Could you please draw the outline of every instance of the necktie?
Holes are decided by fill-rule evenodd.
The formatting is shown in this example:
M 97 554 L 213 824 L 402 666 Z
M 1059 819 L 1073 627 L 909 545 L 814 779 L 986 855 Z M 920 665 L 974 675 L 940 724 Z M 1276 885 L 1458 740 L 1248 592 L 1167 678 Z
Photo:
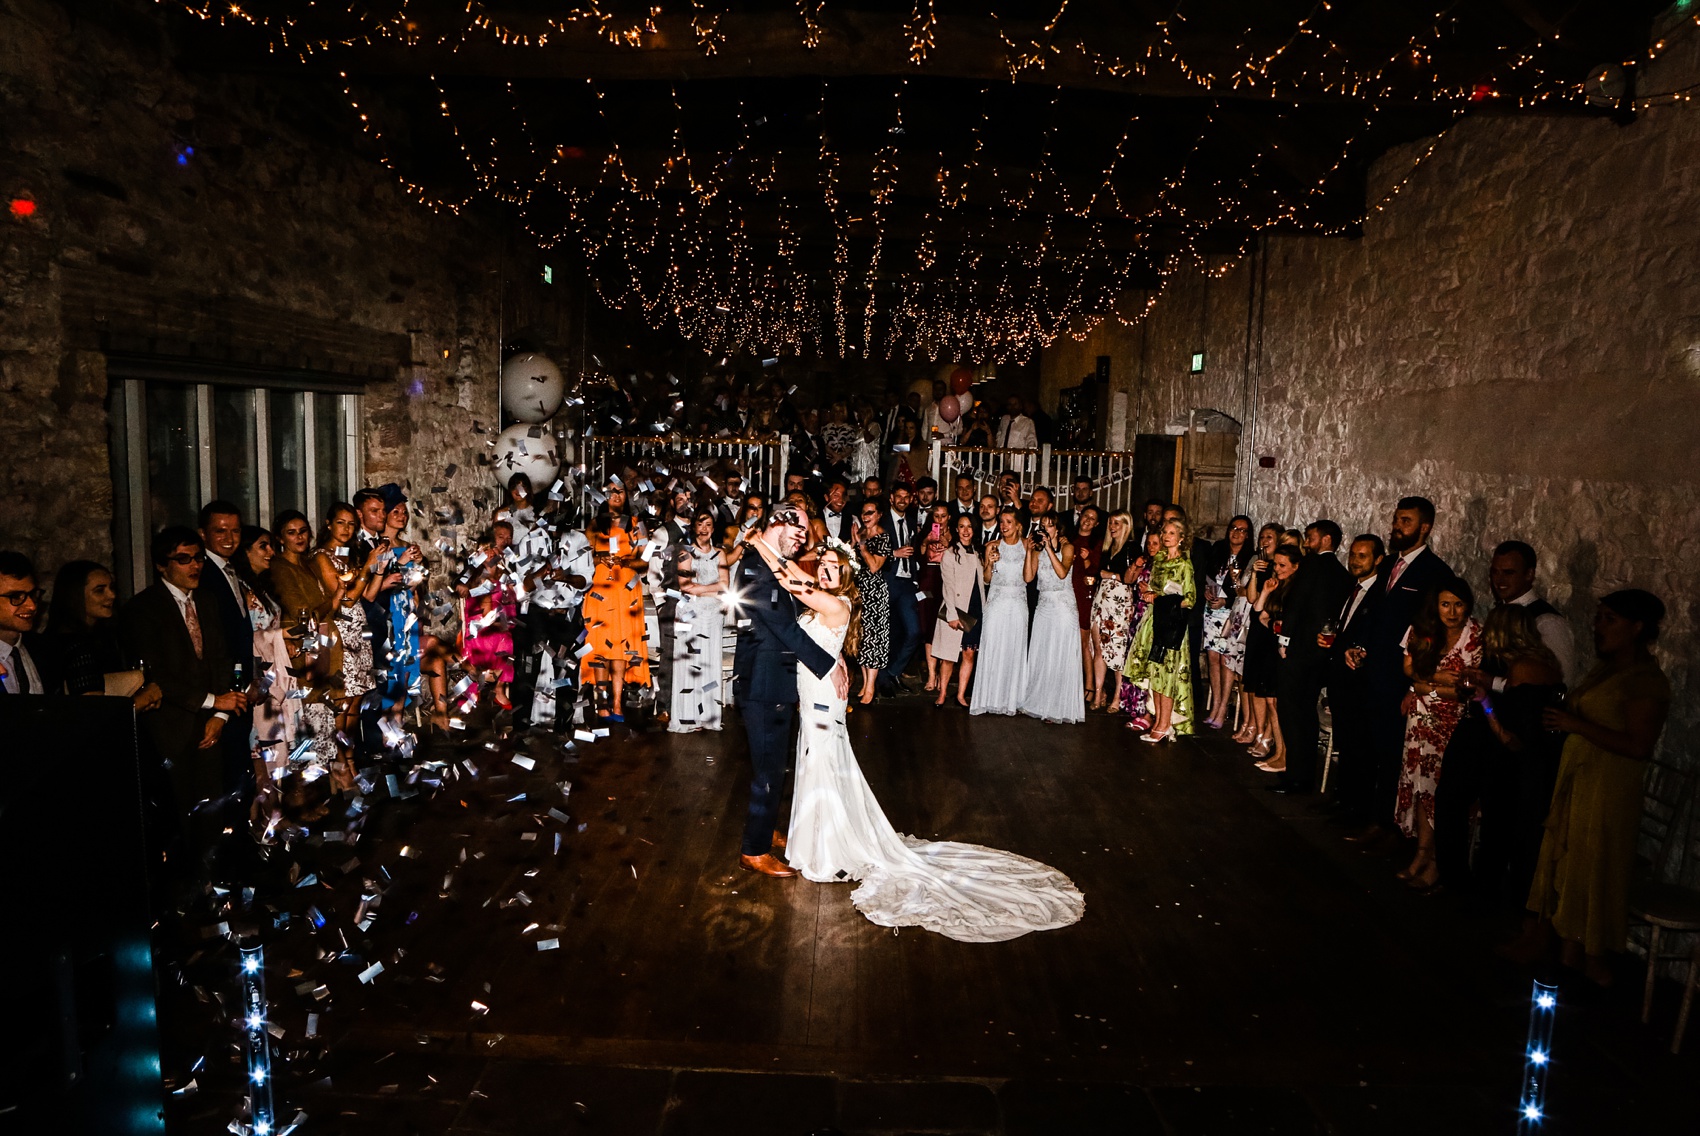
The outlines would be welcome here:
M 184 618 L 192 643 L 195 654 L 198 659 L 203 657 L 204 646 L 202 633 L 194 600 L 191 595 L 184 604 Z
M 1390 574 L 1388 584 L 1388 591 L 1390 592 L 1404 569 L 1407 563 L 1402 557 L 1395 562 Z

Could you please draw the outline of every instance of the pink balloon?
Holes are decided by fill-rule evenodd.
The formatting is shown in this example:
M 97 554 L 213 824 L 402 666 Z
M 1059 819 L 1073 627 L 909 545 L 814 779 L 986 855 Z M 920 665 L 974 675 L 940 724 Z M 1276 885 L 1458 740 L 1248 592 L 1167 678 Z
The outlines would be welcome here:
M 947 395 L 938 402 L 939 413 L 942 420 L 948 423 L 953 423 L 960 417 L 961 409 L 958 399 L 955 395 Z

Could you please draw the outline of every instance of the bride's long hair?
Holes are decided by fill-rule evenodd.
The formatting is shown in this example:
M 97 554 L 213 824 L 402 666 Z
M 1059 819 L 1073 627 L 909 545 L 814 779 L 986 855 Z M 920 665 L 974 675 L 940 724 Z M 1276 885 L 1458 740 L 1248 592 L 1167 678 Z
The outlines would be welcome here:
M 833 557 L 841 565 L 841 583 L 836 589 L 821 588 L 822 590 L 849 600 L 852 607 L 843 649 L 848 655 L 855 656 L 859 650 L 862 627 L 862 601 L 859 589 L 855 582 L 853 566 L 848 554 L 841 549 L 830 545 L 824 545 L 819 551 L 819 558 Z

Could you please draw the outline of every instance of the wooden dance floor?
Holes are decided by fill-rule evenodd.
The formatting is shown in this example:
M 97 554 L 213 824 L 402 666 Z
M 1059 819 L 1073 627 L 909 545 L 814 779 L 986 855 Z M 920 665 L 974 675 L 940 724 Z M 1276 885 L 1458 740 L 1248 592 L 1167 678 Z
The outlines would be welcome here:
M 310 1131 L 515 1133 L 1104 1132 L 1152 1133 L 1511 1132 L 1527 1013 L 1527 979 L 1490 961 L 1481 930 L 1390 883 L 1390 866 L 1348 852 L 1308 804 L 1266 795 L 1243 753 L 1218 739 L 1150 747 L 1101 714 L 1079 728 L 984 717 L 910 700 L 853 712 L 850 727 L 868 777 L 899 830 L 1015 850 L 1066 871 L 1087 896 L 1084 921 L 1065 930 L 982 946 L 868 924 L 850 905 L 851 887 L 754 877 L 734 864 L 744 807 L 744 738 L 735 715 L 719 735 L 625 731 L 567 754 L 549 738 L 530 738 L 515 765 L 513 743 L 487 748 L 488 735 L 435 752 L 459 770 L 438 795 L 384 805 L 357 845 L 309 850 L 321 881 L 285 897 L 296 916 L 274 942 L 269 966 L 330 987 L 317 1001 L 271 979 L 288 1047 L 314 1008 L 331 1050 L 278 1088 L 313 1117 Z M 1669 1109 L 1661 1030 L 1607 1045 L 1585 1007 L 1560 1020 L 1553 1099 L 1587 1124 L 1555 1119 L 1546 1131 L 1589 1132 L 1606 1116 L 1648 1122 Z M 365 937 L 350 925 L 364 877 L 388 886 Z M 352 958 L 317 960 L 340 925 Z M 328 929 L 310 934 L 309 902 L 330 918 Z M 376 960 L 385 970 L 367 985 L 357 975 Z

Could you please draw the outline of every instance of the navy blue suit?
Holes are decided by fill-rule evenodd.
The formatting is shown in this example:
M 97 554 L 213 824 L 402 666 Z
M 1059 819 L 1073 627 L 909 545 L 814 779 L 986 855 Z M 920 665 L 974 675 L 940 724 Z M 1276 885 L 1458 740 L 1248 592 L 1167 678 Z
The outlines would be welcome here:
M 233 668 L 240 668 L 243 683 L 251 684 L 255 677 L 252 626 L 245 601 L 241 600 L 220 568 L 209 557 L 204 564 L 201 580 L 195 592 L 196 608 L 203 623 L 216 622 L 220 629 L 221 639 Z M 232 715 L 221 735 L 220 743 L 226 792 L 245 791 L 252 776 L 251 750 L 252 730 L 252 711 Z M 215 676 L 214 694 L 236 689 L 234 669 L 221 676 Z
M 1411 682 L 1403 672 L 1404 648 L 1401 644 L 1427 592 L 1453 576 L 1451 569 L 1426 545 L 1389 587 L 1393 567 L 1400 561 L 1391 551 L 1379 566 L 1374 590 L 1380 593 L 1365 634 L 1366 657 L 1362 668 L 1369 694 L 1372 738 L 1372 787 L 1368 796 L 1374 822 L 1387 823 L 1392 816 L 1403 758 L 1406 717 L 1400 707 Z
M 896 684 L 922 641 L 917 594 L 917 581 L 920 570 L 920 559 L 914 556 L 901 560 L 894 555 L 887 558 L 882 574 L 886 579 L 890 605 L 890 658 L 880 677 L 886 683 Z M 919 546 L 918 521 L 913 509 L 900 515 L 889 509 L 883 521 L 893 548 Z M 900 566 L 908 575 L 900 574 Z
M 817 677 L 826 678 L 838 661 L 810 638 L 798 623 L 799 602 L 782 586 L 756 550 L 747 548 L 735 571 L 734 586 L 742 597 L 742 610 L 750 625 L 739 629 L 734 658 L 733 693 L 743 718 L 750 749 L 752 772 L 749 809 L 742 846 L 744 855 L 759 856 L 771 852 L 798 698 L 796 664 L 807 666 Z
M 1339 630 L 1334 646 L 1327 654 L 1327 690 L 1333 725 L 1333 748 L 1339 763 L 1336 796 L 1351 817 L 1360 824 L 1382 819 L 1373 795 L 1375 791 L 1374 758 L 1374 715 L 1367 668 L 1353 669 L 1345 665 L 1345 652 L 1354 648 L 1366 648 L 1375 610 L 1385 594 L 1385 583 L 1374 578 L 1349 620 L 1345 616 L 1356 586 L 1342 603 Z

